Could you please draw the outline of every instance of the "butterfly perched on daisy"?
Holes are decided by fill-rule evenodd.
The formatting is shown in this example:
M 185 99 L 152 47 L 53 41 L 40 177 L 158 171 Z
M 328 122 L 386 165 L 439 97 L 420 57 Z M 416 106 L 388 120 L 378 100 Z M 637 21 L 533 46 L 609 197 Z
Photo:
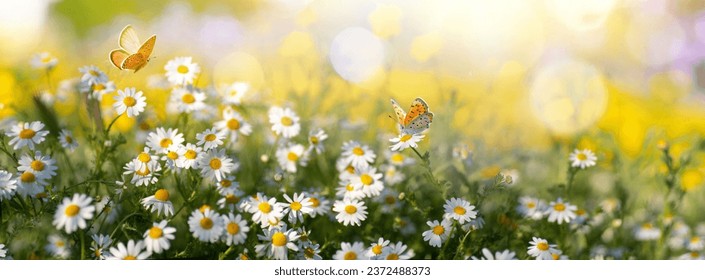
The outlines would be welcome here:
M 418 97 L 412 102 L 408 113 L 405 112 L 397 102 L 393 99 L 390 99 L 396 116 L 396 120 L 399 125 L 401 133 L 409 135 L 417 134 L 429 128 L 433 120 L 433 113 L 430 112 L 427 103 L 422 98 Z
M 117 68 L 121 70 L 133 70 L 136 72 L 145 66 L 149 60 L 155 44 L 156 39 L 156 35 L 153 35 L 142 44 L 131 25 L 127 25 L 121 32 L 118 41 L 120 49 L 112 50 L 109 55 L 109 58 L 112 64 Z

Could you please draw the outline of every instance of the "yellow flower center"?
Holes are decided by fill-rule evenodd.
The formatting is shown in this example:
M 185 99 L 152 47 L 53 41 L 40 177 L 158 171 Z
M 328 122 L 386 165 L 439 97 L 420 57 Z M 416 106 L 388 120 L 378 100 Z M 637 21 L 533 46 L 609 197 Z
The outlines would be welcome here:
M 36 134 L 36 131 L 35 131 L 31 129 L 24 129 L 19 133 L 19 137 L 22 139 L 29 139 L 33 138 Z
M 398 260 L 399 258 L 399 256 L 397 254 L 391 253 L 386 257 L 386 260 Z
M 266 214 L 272 211 L 271 206 L 268 202 L 261 202 L 260 204 L 259 202 L 258 208 L 260 211 Z
M 209 210 L 212 208 L 209 205 L 205 204 L 203 204 L 200 208 L 199 206 L 199 210 L 201 213 L 205 213 L 207 211 L 205 210 Z
M 346 186 L 346 191 L 350 192 L 354 191 L 354 187 L 350 184 L 349 184 L 347 185 Z
M 228 204 L 234 204 L 238 202 L 239 200 L 239 198 L 233 194 L 229 194 L 227 195 L 226 195 L 225 199 Z
M 652 229 L 653 227 L 654 226 L 650 223 L 644 223 L 642 226 L 643 229 Z
M 353 166 L 349 165 L 344 169 L 349 173 L 352 174 L 354 174 L 355 170 Z
M 205 136 L 205 140 L 211 142 L 217 139 L 217 136 L 214 134 L 209 134 Z
M 372 251 L 375 255 L 380 255 L 382 252 L 382 246 L 378 244 L 378 245 L 373 246 Z
M 309 198 L 309 201 L 313 204 L 311 205 L 313 208 L 317 208 L 320 204 L 320 201 L 316 198 L 313 197 Z
M 30 165 L 33 170 L 39 171 L 43 171 L 45 167 L 45 165 L 42 161 L 38 160 L 33 160 Z
M 351 214 L 355 214 L 357 212 L 357 208 L 353 205 L 347 205 L 345 208 L 346 213 Z
M 578 216 L 582 216 L 586 214 L 586 211 L 583 209 L 579 209 L 576 211 L 576 215 Z
M 700 238 L 696 236 L 697 237 L 692 237 L 690 241 L 691 243 L 695 243 L 700 242 Z
M 160 147 L 164 148 L 168 148 L 173 142 L 172 139 L 168 138 L 165 138 L 160 141 Z
M 285 126 L 289 126 L 293 125 L 293 119 L 287 116 L 283 116 L 280 120 L 281 124 Z
M 445 232 L 445 228 L 441 225 L 438 225 L 434 227 L 432 231 L 435 235 L 440 235 L 444 233 Z
M 20 177 L 21 181 L 24 183 L 31 183 L 35 182 L 36 178 L 34 174 L 28 171 L 25 171 Z
M 352 151 L 354 155 L 361 156 L 365 154 L 365 153 L 363 149 L 359 147 L 354 147 Z
M 222 164 L 221 160 L 217 158 L 213 158 L 209 163 L 209 165 L 212 169 L 217 170 L 219 170 L 221 168 Z
M 223 188 L 227 188 L 231 186 L 232 185 L 232 181 L 231 181 L 227 179 L 223 179 L 220 183 Z
M 288 160 L 291 161 L 296 161 L 298 160 L 298 156 L 297 154 L 293 152 L 289 152 L 287 156 Z
M 177 72 L 181 74 L 186 74 L 190 71 L 189 70 L 188 66 L 184 65 L 179 65 L 177 68 Z
M 533 202 L 528 202 L 526 205 L 526 206 L 528 209 L 532 209 L 536 207 L 536 204 Z
M 55 246 L 60 248 L 65 246 L 65 243 L 62 241 L 57 241 L 53 244 L 55 244 Z
M 404 156 L 403 155 L 399 153 L 396 153 L 391 156 L 391 161 L 398 163 L 399 163 L 403 162 L 404 158 Z
M 178 159 L 178 153 L 177 153 L 173 151 L 169 151 L 167 154 L 167 156 L 169 159 L 174 160 Z
M 287 242 L 287 236 L 280 232 L 277 232 L 272 235 L 272 243 L 273 245 L 278 247 L 285 246 Z
M 554 205 L 554 210 L 558 211 L 560 212 L 565 210 L 566 208 L 564 204 L 562 203 L 558 203 Z
M 65 208 L 65 215 L 69 217 L 73 217 L 77 215 L 79 213 L 80 209 L 80 207 L 79 206 L 75 204 L 71 204 Z
M 71 136 L 65 136 L 64 140 L 65 138 L 65 140 L 68 144 L 72 144 L 74 140 L 73 139 Z
M 212 228 L 213 226 L 213 220 L 209 218 L 205 217 L 200 220 L 200 226 L 204 229 L 208 230 Z
M 310 142 L 315 145 L 319 143 L 319 141 L 318 137 L 314 136 L 311 136 L 310 138 Z
M 241 125 L 239 121 L 238 120 L 233 118 L 233 119 L 228 120 L 227 125 L 230 130 L 237 130 L 239 129 Z
M 304 249 L 304 254 L 306 258 L 314 258 L 315 254 L 315 252 L 312 248 L 308 247 Z
M 401 143 L 402 142 L 407 142 L 410 138 L 411 140 L 412 136 L 408 134 L 406 134 L 404 135 L 400 138 Z
M 196 158 L 197 156 L 197 155 L 196 151 L 192 150 L 187 150 L 184 155 L 185 157 L 186 158 L 192 160 Z
M 552 255 L 552 259 L 554 260 L 558 260 L 560 259 L 560 255 L 555 253 L 553 254 Z
M 156 191 L 154 195 L 155 199 L 159 200 L 160 201 L 165 202 L 169 200 L 169 196 L 170 196 L 169 192 L 165 189 L 160 189 Z
M 136 260 L 138 259 L 134 256 L 130 255 L 126 256 L 122 259 L 125 260 Z
M 138 155 L 138 160 L 144 163 L 146 163 L 150 161 L 151 160 L 151 156 L 148 154 L 144 152 L 143 152 Z
M 192 94 L 188 93 L 187 93 L 182 96 L 182 101 L 187 104 L 191 104 L 195 102 L 196 100 L 195 98 Z
M 547 251 L 549 249 L 549 245 L 548 244 L 544 242 L 541 242 L 536 245 L 536 246 L 539 250 L 543 251 Z
M 356 260 L 357 258 L 357 254 L 355 252 L 349 251 L 351 252 L 347 252 L 344 256 L 344 260 Z
M 232 222 L 228 224 L 226 229 L 229 234 L 232 235 L 238 234 L 240 232 L 240 228 L 239 224 L 235 222 Z
M 367 174 L 362 174 L 360 178 L 361 182 L 365 185 L 370 185 L 374 183 L 374 178 Z
M 96 70 L 89 70 L 89 74 L 92 76 L 96 77 L 100 75 L 99 74 Z
M 93 85 L 92 86 L 92 91 L 100 91 L 106 89 L 105 85 L 101 84 L 95 84 Z
M 41 58 L 41 62 L 44 63 L 49 63 L 52 59 L 52 57 L 48 56 L 44 56 Z
M 135 173 L 140 176 L 147 176 L 152 173 L 151 172 L 149 169 L 149 168 L 146 167 L 142 170 L 137 170 Z
M 455 213 L 459 215 L 463 215 L 466 214 L 466 210 L 465 208 L 460 206 L 457 206 L 453 209 L 454 213 Z
M 123 99 L 123 101 L 124 105 L 128 107 L 132 107 L 136 105 L 137 101 L 134 97 L 128 96 Z
M 291 210 L 296 211 L 297 211 L 301 210 L 302 206 L 301 203 L 295 201 L 290 204 L 290 206 Z
M 690 256 L 693 258 L 697 258 L 701 255 L 697 252 L 693 251 L 694 252 L 690 252 Z
M 583 161 L 587 160 L 587 155 L 583 153 L 578 153 L 576 157 L 578 160 Z
M 163 231 L 160 227 L 154 226 L 149 230 L 149 236 L 153 239 L 157 239 L 163 236 Z

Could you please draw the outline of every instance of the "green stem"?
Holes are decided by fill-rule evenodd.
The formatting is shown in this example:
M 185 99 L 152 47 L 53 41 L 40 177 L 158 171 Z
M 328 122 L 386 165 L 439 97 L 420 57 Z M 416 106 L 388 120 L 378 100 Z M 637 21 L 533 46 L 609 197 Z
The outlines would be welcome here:
M 122 114 L 118 115 L 111 121 L 111 122 L 107 128 L 104 133 L 107 136 L 108 135 L 111 129 L 114 124 L 122 115 Z
M 81 260 L 85 260 L 85 231 L 81 230 L 80 233 L 81 251 Z
M 455 253 L 454 259 L 459 259 L 457 258 L 462 257 L 460 255 L 465 248 L 465 242 L 466 240 L 469 236 L 472 231 L 473 230 L 468 230 L 464 236 L 461 240 L 457 250 L 456 251 L 456 255 Z
M 220 254 L 219 259 L 219 260 L 223 260 L 234 250 L 235 246 L 233 245 L 231 245 L 224 253 Z

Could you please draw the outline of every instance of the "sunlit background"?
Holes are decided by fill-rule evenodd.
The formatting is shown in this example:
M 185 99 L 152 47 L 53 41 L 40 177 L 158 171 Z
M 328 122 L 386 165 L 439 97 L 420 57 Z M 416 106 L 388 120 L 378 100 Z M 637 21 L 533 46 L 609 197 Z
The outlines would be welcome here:
M 693 0 L 477 1 L 318 1 L 292 0 L 196 1 L 76 1 L 6 0 L 0 2 L 0 100 L 4 105 L 0 116 L 13 115 L 12 108 L 28 100 L 27 94 L 15 94 L 26 90 L 43 91 L 42 86 L 25 82 L 43 76 L 30 68 L 28 60 L 33 53 L 47 51 L 60 60 L 52 78 L 56 82 L 77 76 L 79 66 L 95 64 L 114 78 L 118 88 L 141 84 L 150 100 L 167 100 L 158 89 L 158 76 L 164 74 L 163 65 L 175 56 L 192 56 L 203 68 L 198 84 L 207 86 L 246 80 L 262 98 L 285 104 L 287 96 L 308 94 L 324 100 L 317 113 L 335 111 L 326 100 L 350 100 L 351 120 L 365 120 L 377 105 L 364 102 L 369 97 L 394 97 L 406 104 L 416 95 L 426 99 L 436 114 L 470 139 L 478 139 L 500 149 L 519 147 L 548 148 L 555 139 L 575 138 L 585 133 L 605 132 L 612 136 L 627 155 L 637 156 L 650 139 L 672 139 L 705 132 L 705 2 Z M 117 35 L 126 24 L 132 24 L 143 39 L 155 33 L 158 37 L 151 62 L 137 74 L 120 73 L 108 63 L 108 52 L 117 47 Z M 452 92 L 457 98 L 455 111 L 439 112 Z M 385 113 L 376 117 L 391 126 Z M 71 114 L 72 106 L 65 106 L 63 114 Z

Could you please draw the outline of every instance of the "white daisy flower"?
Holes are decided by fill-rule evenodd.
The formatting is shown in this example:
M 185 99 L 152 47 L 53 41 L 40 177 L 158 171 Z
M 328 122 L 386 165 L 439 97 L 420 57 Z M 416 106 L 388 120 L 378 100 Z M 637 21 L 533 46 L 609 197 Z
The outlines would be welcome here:
M 180 157 L 179 152 L 179 150 L 183 148 L 185 146 L 179 145 L 170 145 L 166 150 L 164 154 L 161 158 L 162 162 L 163 160 L 165 164 L 165 169 L 175 171 L 176 173 L 180 173 L 181 167 L 179 167 L 177 163 Z
M 528 242 L 532 245 L 528 247 L 527 253 L 531 256 L 536 258 L 536 260 L 553 260 L 553 254 L 560 254 L 558 249 L 555 249 L 557 245 L 553 244 L 549 244 L 547 240 L 542 238 L 532 237 L 533 241 Z
M 309 134 L 308 140 L 310 147 L 309 145 L 308 151 L 315 150 L 317 154 L 323 153 L 324 149 L 323 141 L 327 139 L 329 137 L 328 136 L 323 129 L 318 128 L 310 131 Z
M 375 153 L 366 145 L 362 145 L 355 141 L 349 141 L 344 143 L 342 147 L 343 151 L 341 155 L 345 160 L 343 161 L 347 164 L 351 164 L 355 169 L 359 169 L 368 167 L 372 163 L 373 163 L 376 157 Z
M 376 260 L 383 259 L 383 249 L 390 244 L 390 241 L 383 238 L 379 238 L 379 239 L 376 243 L 372 243 L 370 247 L 368 249 L 366 253 L 366 256 L 370 258 L 372 260 Z
M 137 159 L 133 159 L 132 161 L 128 162 L 124 168 L 125 170 L 124 175 L 133 175 L 130 182 L 136 186 L 147 186 L 158 183 L 159 178 L 159 171 L 161 171 L 161 165 L 157 162 L 152 163 L 145 166 Z M 140 165 L 143 168 L 139 168 Z
M 174 212 L 174 208 L 172 203 L 169 199 L 170 195 L 166 189 L 158 189 L 154 195 L 145 198 L 141 200 L 141 204 L 145 207 L 145 209 L 151 212 L 157 212 L 157 216 L 161 215 L 163 210 L 165 216 L 170 217 Z
M 563 222 L 568 223 L 572 220 L 576 218 L 575 210 L 577 210 L 577 206 L 569 204 L 570 203 L 565 202 L 560 198 L 558 198 L 557 201 L 551 202 L 545 213 L 548 217 L 548 222 L 556 222 L 561 225 Z
M 637 228 L 635 229 L 634 233 L 635 239 L 641 241 L 645 241 L 656 240 L 660 238 L 661 234 L 661 230 L 653 225 L 652 223 L 647 222 L 642 224 Z
M 245 95 L 250 89 L 250 85 L 247 83 L 240 82 L 236 82 L 222 87 L 222 89 L 220 92 L 221 99 L 225 105 L 240 105 L 242 100 Z
M 91 205 L 92 199 L 85 194 L 74 194 L 72 198 L 65 197 L 62 202 L 58 207 L 52 223 L 58 229 L 63 229 L 69 234 L 75 231 L 79 228 L 84 229 L 87 227 L 86 220 L 92 219 L 95 211 L 95 206 Z
M 144 97 L 142 91 L 137 91 L 134 87 L 130 87 L 123 90 L 118 90 L 118 94 L 114 98 L 115 102 L 113 106 L 119 116 L 126 112 L 128 117 L 132 118 L 138 116 L 142 112 L 143 112 L 147 104 L 146 101 L 146 97 Z
M 258 256 L 265 256 L 280 260 L 288 260 L 288 249 L 295 251 L 298 251 L 298 247 L 293 242 L 299 238 L 298 232 L 292 229 L 287 230 L 285 228 L 274 228 L 264 231 L 264 235 L 258 235 L 259 240 L 265 242 L 265 244 L 259 244 L 254 247 Z
M 461 226 L 462 230 L 466 232 L 478 230 L 483 228 L 485 223 L 484 219 L 480 216 L 477 217 L 477 218 L 470 221 L 466 223 Z
M 310 206 L 312 210 L 309 214 L 312 218 L 314 218 L 319 215 L 323 216 L 323 215 L 327 214 L 330 208 L 330 201 L 325 198 L 326 197 L 321 196 L 317 193 L 310 193 L 308 194 L 309 198 L 310 203 L 311 201 L 311 206 Z
M 180 146 L 178 150 L 177 149 L 178 158 L 176 161 L 176 166 L 180 168 L 187 169 L 196 168 L 198 163 L 199 157 L 203 155 L 202 148 L 188 142 L 185 146 Z
M 136 158 L 132 159 L 135 163 L 135 167 L 140 171 L 145 171 L 148 167 L 156 165 L 158 165 L 158 161 L 159 157 L 156 156 L 151 154 L 150 148 L 146 147 L 144 147 L 142 152 L 139 153 Z
M 79 91 L 88 95 L 88 98 L 97 100 L 102 101 L 103 96 L 110 93 L 115 92 L 116 88 L 114 82 L 110 81 L 99 81 L 94 83 L 83 83 L 83 82 L 79 84 Z
M 10 131 L 6 131 L 6 136 L 13 138 L 9 141 L 9 145 L 13 146 L 13 149 L 18 150 L 25 146 L 29 147 L 30 151 L 35 149 L 35 144 L 39 144 L 43 142 L 45 138 L 49 133 L 48 131 L 42 131 L 45 125 L 41 122 L 37 121 L 34 121 L 30 123 L 20 122 L 16 124 L 11 127 Z
M 70 130 L 62 129 L 59 136 L 59 141 L 60 143 L 63 148 L 73 152 L 78 145 L 78 143 L 73 136 Z
M 299 243 L 299 248 L 297 254 L 297 259 L 302 260 L 322 260 L 322 257 L 320 255 L 320 246 L 321 245 L 313 243 L 308 242 L 304 243 Z
M 475 260 L 517 260 L 515 252 L 508 250 L 501 251 L 497 251 L 493 254 L 489 249 L 483 247 L 482 252 L 483 256 L 479 259 L 473 256 L 472 259 Z
M 91 236 L 93 240 L 91 245 L 91 249 L 95 258 L 99 260 L 104 260 L 109 257 L 112 256 L 109 252 L 109 247 L 111 246 L 112 242 L 111 238 L 107 235 L 95 234 Z
M 144 242 L 147 250 L 149 254 L 156 253 L 160 253 L 169 249 L 170 247 L 170 240 L 173 240 L 175 238 L 174 234 L 177 230 L 173 227 L 167 227 L 167 220 L 163 220 L 158 223 L 153 223 L 152 227 L 144 233 L 143 237 L 145 238 Z
M 112 256 L 106 259 L 111 260 L 143 260 L 148 258 L 152 254 L 148 251 L 142 251 L 145 249 L 145 245 L 143 241 L 139 241 L 129 240 L 126 247 L 123 242 L 117 243 L 117 247 L 111 247 L 109 250 Z
M 244 221 L 239 213 L 236 217 L 233 213 L 229 213 L 227 216 L 223 216 L 224 227 L 225 229 L 225 233 L 221 239 L 229 246 L 234 245 L 244 244 L 248 233 L 250 229 L 245 219 Z
M 401 167 L 414 164 L 415 162 L 414 158 L 409 157 L 397 151 L 393 152 L 385 151 L 385 153 L 390 164 L 397 167 Z
M 252 219 L 255 222 L 259 223 L 264 226 L 267 226 L 271 223 L 278 223 L 282 219 L 284 215 L 283 210 L 281 204 L 277 203 L 276 198 L 267 198 L 267 196 L 258 193 L 256 197 L 252 198 L 250 202 L 251 206 L 247 211 L 253 214 Z
M 52 69 L 57 65 L 58 61 L 59 60 L 55 57 L 54 57 L 47 52 L 42 52 L 33 55 L 30 60 L 30 65 L 35 69 Z
M 17 188 L 16 191 L 19 195 L 24 196 L 31 196 L 33 197 L 40 193 L 42 193 L 47 184 L 48 184 L 45 178 L 39 178 L 33 173 L 29 171 L 25 171 L 25 172 L 18 174 Z
M 206 152 L 198 161 L 198 166 L 201 170 L 201 174 L 204 179 L 208 179 L 216 182 L 221 180 L 229 174 L 233 172 L 238 168 L 239 164 L 234 161 L 233 159 L 226 157 L 224 149 L 213 149 Z
M 402 242 L 397 242 L 396 244 L 392 244 L 384 248 L 382 254 L 381 259 L 388 260 L 408 260 L 412 258 L 415 254 L 412 248 L 407 251 L 408 246 L 403 244 Z
M 343 199 L 359 200 L 366 197 L 365 193 L 362 190 L 362 186 L 353 184 L 348 181 L 341 181 L 336 189 L 336 196 Z
M 11 198 L 16 191 L 17 187 L 17 180 L 12 178 L 12 174 L 4 170 L 0 170 L 0 201 L 12 199 Z
M 162 127 L 156 128 L 156 132 L 150 132 L 148 136 L 147 146 L 157 154 L 164 154 L 171 145 L 181 146 L 184 142 L 184 138 L 182 133 L 179 133 L 178 129 L 174 129 L 170 128 L 166 129 Z
M 192 213 L 188 221 L 189 229 L 193 234 L 193 236 L 203 242 L 207 242 L 214 243 L 219 240 L 224 231 L 222 219 L 220 215 L 217 212 L 207 209 L 203 212 L 196 208 Z
M 367 214 L 366 207 L 363 201 L 352 200 L 348 199 L 343 200 L 334 202 L 333 211 L 338 213 L 336 216 L 337 221 L 344 224 L 346 226 L 350 225 L 354 225 L 358 226 L 361 225 L 361 221 L 363 221 L 367 218 Z
M 93 65 L 88 66 L 84 66 L 79 68 L 79 70 L 82 74 L 80 82 L 91 85 L 99 83 L 104 83 L 108 82 L 108 76 L 102 71 L 97 67 Z
M 381 205 L 381 213 L 393 213 L 401 207 L 401 202 L 399 199 L 399 194 L 394 190 L 389 188 L 385 188 L 379 196 L 375 197 L 375 201 Z
M 351 244 L 347 242 L 341 242 L 341 249 L 336 252 L 333 256 L 333 260 L 364 260 L 365 254 L 365 248 L 363 242 L 355 242 Z
M 367 167 L 363 167 L 357 168 L 355 174 L 350 181 L 353 186 L 361 188 L 362 192 L 368 197 L 374 197 L 380 195 L 381 191 L 384 189 L 384 185 L 381 179 L 382 179 L 383 175 L 381 173 L 377 173 L 377 169 L 368 165 Z
M 692 251 L 683 254 L 677 257 L 679 258 L 676 259 L 683 260 L 705 260 L 705 256 L 696 251 Z
M 581 150 L 575 149 L 573 153 L 570 154 L 569 158 L 572 167 L 584 169 L 588 167 L 595 166 L 597 159 L 596 155 L 589 149 L 585 149 Z
M 205 93 L 196 88 L 190 86 L 185 88 L 177 88 L 173 89 L 171 95 L 170 99 L 170 103 L 175 105 L 176 111 L 180 113 L 190 113 L 203 110 L 207 107 L 204 102 L 207 97 Z
M 408 148 L 418 148 L 418 143 L 426 136 L 422 134 L 412 134 L 414 135 L 406 134 L 402 134 L 395 138 L 388 140 L 394 144 L 390 146 L 392 151 L 401 151 Z
M 297 169 L 297 165 L 306 166 L 307 162 L 307 155 L 304 146 L 299 144 L 295 144 L 293 145 L 289 145 L 285 147 L 280 147 L 276 152 L 276 156 L 281 168 L 286 171 L 290 173 L 296 173 Z
M 7 250 L 5 248 L 5 244 L 0 244 L 0 259 L 4 259 L 7 255 Z
M 239 188 L 239 183 L 235 182 L 233 176 L 228 176 L 216 184 L 218 193 L 222 196 L 217 202 L 220 209 L 226 209 L 229 211 L 234 211 L 238 208 L 238 204 L 242 201 L 244 194 Z
M 212 129 L 207 129 L 203 132 L 196 135 L 196 139 L 198 140 L 197 145 L 202 146 L 204 151 L 208 151 L 209 150 L 217 147 L 223 144 L 223 140 L 226 134 L 216 130 L 216 128 L 210 128 Z
M 705 247 L 705 242 L 701 237 L 697 236 L 692 236 L 687 242 L 685 245 L 686 248 L 691 251 L 700 251 L 704 249 Z
M 49 243 L 45 247 L 45 249 L 50 255 L 59 257 L 65 259 L 70 257 L 71 253 L 69 246 L 68 248 L 67 240 L 61 236 L 52 234 L 48 236 Z
M 355 174 L 356 169 L 352 164 L 347 161 L 347 158 L 341 157 L 336 161 L 336 168 L 339 173 L 340 173 L 338 177 L 342 181 L 348 181 L 352 179 L 352 178 Z
M 299 118 L 294 111 L 289 108 L 283 108 L 275 106 L 270 108 L 268 113 L 269 121 L 272 125 L 272 129 L 276 135 L 281 135 L 285 138 L 292 138 L 298 135 L 300 132 L 301 127 L 299 122 Z
M 447 239 L 450 233 L 451 229 L 451 221 L 444 219 L 440 223 L 436 220 L 432 221 L 427 221 L 427 225 L 432 229 L 426 231 L 422 234 L 424 241 L 428 241 L 431 246 L 440 248 L 442 243 Z
M 174 85 L 180 85 L 191 84 L 199 73 L 201 69 L 198 64 L 192 61 L 192 57 L 177 57 L 168 61 L 164 68 L 168 81 Z
M 394 185 L 402 182 L 406 177 L 400 170 L 398 170 L 396 166 L 392 165 L 383 165 L 381 170 L 384 170 L 384 182 L 389 185 Z
M 527 196 L 519 197 L 519 206 L 517 206 L 517 212 L 518 212 L 525 217 L 530 218 L 534 220 L 539 220 L 544 217 L 544 213 L 547 208 L 547 206 L 545 202 L 539 199 Z
M 238 138 L 238 133 L 246 136 L 252 134 L 252 127 L 249 123 L 245 122 L 244 118 L 240 114 L 231 108 L 229 107 L 223 110 L 223 120 L 216 122 L 214 125 L 217 129 L 229 136 L 231 142 L 236 142 Z
M 117 218 L 119 214 L 120 208 L 121 210 L 121 205 L 117 204 L 108 197 L 104 196 L 101 200 L 96 203 L 96 213 L 103 213 L 105 217 L 103 220 L 108 224 L 112 224 Z
M 286 194 L 283 195 L 285 199 L 289 203 L 279 203 L 284 207 L 283 212 L 284 216 L 288 214 L 288 221 L 293 224 L 297 223 L 297 221 L 304 222 L 303 214 L 309 214 L 313 212 L 312 203 L 308 197 L 306 197 L 304 193 L 298 194 L 294 192 L 293 199 Z
M 461 224 L 468 222 L 477 217 L 477 211 L 472 211 L 476 208 L 467 201 L 459 198 L 450 198 L 444 205 L 444 211 L 445 209 L 444 219 L 452 219 L 456 220 Z

